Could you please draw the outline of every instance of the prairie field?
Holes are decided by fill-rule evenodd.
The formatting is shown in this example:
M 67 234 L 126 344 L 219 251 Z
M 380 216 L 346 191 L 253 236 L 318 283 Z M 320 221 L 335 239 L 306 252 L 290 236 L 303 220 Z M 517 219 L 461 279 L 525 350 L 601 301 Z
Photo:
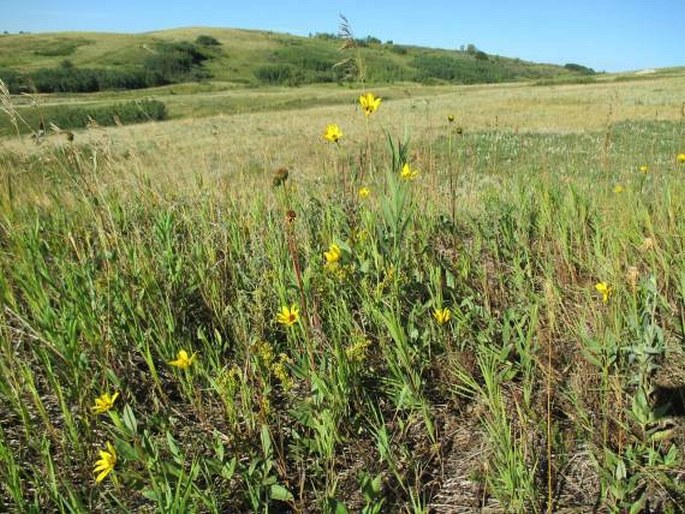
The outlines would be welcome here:
M 586 84 L 415 85 L 238 88 L 175 86 L 141 92 L 3 97 L 0 151 L 0 511 L 27 513 L 163 512 L 168 513 L 420 513 L 685 512 L 685 70 L 640 75 L 605 76 Z M 54 125 L 32 138 L 20 129 L 23 121 L 51 105 L 108 101 L 130 96 L 164 101 L 170 120 L 65 131 Z M 358 98 L 367 91 L 382 99 L 364 110 Z

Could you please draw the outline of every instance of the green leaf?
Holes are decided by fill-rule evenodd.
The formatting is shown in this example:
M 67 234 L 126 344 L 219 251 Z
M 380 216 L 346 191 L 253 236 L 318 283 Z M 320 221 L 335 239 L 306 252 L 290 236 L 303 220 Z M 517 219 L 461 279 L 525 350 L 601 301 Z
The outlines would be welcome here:
M 169 449 L 172 454 L 176 459 L 177 461 L 180 457 L 182 459 L 179 448 L 173 436 L 170 432 L 166 432 L 166 436 Z
M 333 514 L 348 514 L 349 512 L 345 504 L 336 499 L 331 498 L 328 501 L 329 512 Z
M 129 404 L 125 404 L 123 411 L 123 421 L 126 427 L 131 434 L 137 434 L 137 421 L 135 416 Z
M 632 504 L 630 508 L 630 514 L 638 514 L 642 512 L 646 502 L 646 499 L 643 495 L 639 500 Z
M 127 460 L 137 460 L 138 455 L 134 447 L 127 442 L 121 440 L 117 440 L 115 445 L 117 452 Z
M 237 462 L 237 458 L 234 456 L 231 460 L 222 467 L 221 471 L 221 475 L 224 479 L 229 480 L 234 476 L 235 470 Z
M 270 497 L 275 500 L 287 502 L 294 501 L 294 496 L 288 489 L 283 486 L 279 484 L 273 484 L 270 488 Z
M 261 428 L 261 432 L 260 432 L 263 454 L 265 458 L 269 458 L 272 453 L 272 444 L 268 426 L 269 425 L 263 424 Z

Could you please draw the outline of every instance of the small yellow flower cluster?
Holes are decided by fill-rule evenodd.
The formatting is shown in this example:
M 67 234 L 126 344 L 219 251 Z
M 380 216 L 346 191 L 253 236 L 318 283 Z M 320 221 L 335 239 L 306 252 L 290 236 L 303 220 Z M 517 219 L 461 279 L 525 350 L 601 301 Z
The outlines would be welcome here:
M 645 174 L 649 172 L 649 168 L 648 165 L 644 164 L 639 167 L 640 172 L 644 173 Z
M 275 378 L 279 380 L 284 390 L 287 391 L 293 387 L 293 381 L 289 374 L 287 369 L 287 365 L 291 363 L 291 359 L 284 353 L 279 353 L 279 360 L 273 363 L 271 367 L 271 371 Z
M 350 345 L 346 347 L 345 352 L 347 359 L 351 362 L 362 363 L 366 359 L 367 351 L 372 342 L 366 339 L 361 335 L 357 335 L 354 341 Z
M 241 369 L 237 365 L 233 364 L 228 368 L 223 368 L 219 373 L 217 377 L 217 382 L 221 388 L 227 391 L 235 391 L 237 388 L 238 382 L 241 375 Z
M 685 153 L 679 153 L 676 158 L 678 163 L 681 164 L 685 164 Z
M 619 194 L 623 192 L 624 191 L 624 187 L 622 185 L 618 184 L 613 188 L 613 192 L 617 194 Z
M 409 163 L 405 163 L 402 168 L 400 174 L 400 178 L 405 181 L 411 181 L 415 179 L 418 175 L 419 171 L 410 167 Z
M 361 187 L 358 192 L 358 194 L 359 198 L 363 200 L 369 196 L 371 191 L 370 190 L 368 187 Z
M 259 399 L 259 405 L 260 411 L 262 415 L 267 416 L 271 411 L 271 405 L 270 401 L 268 397 L 264 395 L 262 395 Z
M 383 280 L 377 283 L 375 290 L 375 296 L 381 296 L 384 290 L 389 287 L 392 282 L 395 278 L 397 273 L 394 265 L 391 264 L 385 267 Z
M 268 342 L 263 341 L 256 343 L 256 352 L 255 352 L 259 359 L 266 368 L 270 367 L 274 360 L 275 356 L 272 346 Z

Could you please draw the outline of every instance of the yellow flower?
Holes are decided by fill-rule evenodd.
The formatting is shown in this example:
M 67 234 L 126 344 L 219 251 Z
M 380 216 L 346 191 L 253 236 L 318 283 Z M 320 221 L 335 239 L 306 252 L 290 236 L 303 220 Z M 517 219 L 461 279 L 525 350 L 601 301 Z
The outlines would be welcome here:
M 94 414 L 101 414 L 106 412 L 110 410 L 113 406 L 115 401 L 119 394 L 118 392 L 115 392 L 111 397 L 109 393 L 105 393 L 95 400 L 95 404 L 90 408 Z
M 449 114 L 447 117 L 449 123 L 453 123 L 455 119 L 455 116 L 453 114 Z
M 340 261 L 341 255 L 341 250 L 337 244 L 333 243 L 329 247 L 328 251 L 324 252 L 324 256 L 326 260 L 326 266 L 336 264 Z
M 405 163 L 401 171 L 400 176 L 402 180 L 406 181 L 410 181 L 417 177 L 419 172 L 415 169 L 411 168 L 408 163 Z
M 186 350 L 180 350 L 177 354 L 176 360 L 171 361 L 167 364 L 177 367 L 181 369 L 188 369 L 193 362 L 198 352 L 193 353 L 193 355 L 189 357 Z
M 278 323 L 282 324 L 289 327 L 295 324 L 299 319 L 299 310 L 297 306 L 293 304 L 290 308 L 287 306 L 282 307 L 276 318 Z
M 381 102 L 381 97 L 376 97 L 373 93 L 369 92 L 359 97 L 359 102 L 364 111 L 364 112 L 367 117 L 374 113 L 378 108 Z
M 446 307 L 441 309 L 434 309 L 433 315 L 437 322 L 442 325 L 448 322 L 451 318 L 451 312 L 449 308 Z
M 624 190 L 623 186 L 619 184 L 618 184 L 614 187 L 613 192 L 616 193 L 622 193 Z
M 360 199 L 364 199 L 368 197 L 371 191 L 370 190 L 368 187 L 363 187 L 359 189 L 358 194 L 358 195 Z
M 612 289 L 607 283 L 602 281 L 596 284 L 595 287 L 596 291 L 602 295 L 602 299 L 603 303 L 607 304 L 612 293 Z
M 337 143 L 342 138 L 343 134 L 341 130 L 337 124 L 329 124 L 324 132 L 323 137 L 326 140 L 333 143 Z
M 110 442 L 106 443 L 107 450 L 99 450 L 100 459 L 96 461 L 93 473 L 97 474 L 95 479 L 97 484 L 100 482 L 114 469 L 117 459 L 116 451 Z
M 677 161 L 681 164 L 685 164 L 685 153 L 679 153 L 677 156 Z
M 645 164 L 644 164 L 639 167 L 640 172 L 645 173 L 647 173 L 649 171 L 649 167 Z

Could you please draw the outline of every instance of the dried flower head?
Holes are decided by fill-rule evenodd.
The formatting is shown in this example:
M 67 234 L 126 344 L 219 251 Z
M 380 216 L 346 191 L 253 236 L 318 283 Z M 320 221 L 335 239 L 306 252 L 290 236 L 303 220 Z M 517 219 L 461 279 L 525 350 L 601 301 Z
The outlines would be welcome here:
M 654 240 L 650 237 L 645 237 L 642 243 L 639 248 L 640 251 L 645 252 L 650 251 L 654 246 Z
M 277 169 L 274 173 L 272 182 L 274 187 L 278 187 L 279 186 L 284 185 L 288 178 L 289 175 L 289 171 L 286 167 L 282 167 Z
M 639 270 L 637 266 L 628 266 L 626 273 L 626 278 L 632 290 L 636 290 L 639 277 Z

